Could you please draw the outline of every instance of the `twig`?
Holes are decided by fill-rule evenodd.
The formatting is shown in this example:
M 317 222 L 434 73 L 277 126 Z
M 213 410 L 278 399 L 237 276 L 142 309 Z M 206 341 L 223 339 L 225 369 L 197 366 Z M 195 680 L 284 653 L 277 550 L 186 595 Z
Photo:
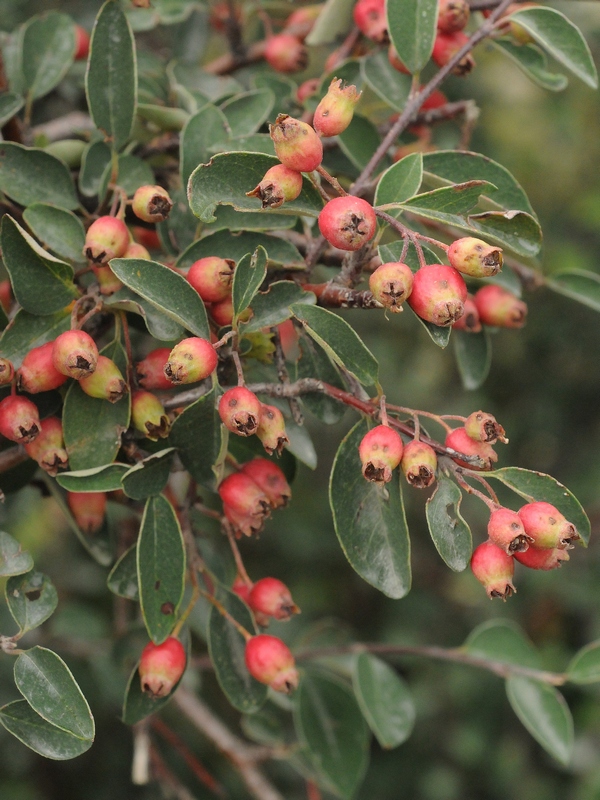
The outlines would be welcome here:
M 274 358 L 280 383 L 290 383 L 289 374 L 285 362 L 285 358 L 278 329 L 275 326 L 271 331 L 275 348 Z M 301 426 L 304 422 L 304 418 L 297 398 L 289 398 L 288 402 L 291 414 L 293 419 L 296 424 Z
M 23 446 L 18 445 L 16 446 L 7 448 L 7 449 L 0 452 L 0 473 L 5 472 L 25 461 L 29 458 Z

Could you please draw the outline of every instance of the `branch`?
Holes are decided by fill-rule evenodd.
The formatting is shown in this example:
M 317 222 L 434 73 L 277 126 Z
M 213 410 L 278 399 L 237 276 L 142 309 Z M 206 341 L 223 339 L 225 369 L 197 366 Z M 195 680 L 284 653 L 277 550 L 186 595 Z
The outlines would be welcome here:
M 382 305 L 374 298 L 372 293 L 368 290 L 360 291 L 330 282 L 321 284 L 306 284 L 302 287 L 307 291 L 312 291 L 317 297 L 318 305 L 333 308 L 346 308 L 381 309 Z
M 22 445 L 18 445 L 16 446 L 7 448 L 6 450 L 0 452 L 0 473 L 8 471 L 29 458 Z

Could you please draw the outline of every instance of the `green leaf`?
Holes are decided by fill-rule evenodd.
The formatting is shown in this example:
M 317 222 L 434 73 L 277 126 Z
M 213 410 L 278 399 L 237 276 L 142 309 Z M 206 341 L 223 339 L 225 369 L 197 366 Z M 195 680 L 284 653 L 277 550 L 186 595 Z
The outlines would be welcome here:
M 72 20 L 68 15 L 56 12 L 50 12 L 43 15 L 31 18 L 24 28 L 22 50 L 22 71 L 26 92 L 33 100 L 48 94 L 62 79 L 73 62 L 76 47 L 75 28 Z
M 158 262 L 141 259 L 112 259 L 109 263 L 112 270 L 125 285 L 150 303 L 160 311 L 197 336 L 208 339 L 210 335 L 205 307 L 200 297 L 184 277 Z
M 269 89 L 259 89 L 237 95 L 223 103 L 220 108 L 226 118 L 232 137 L 245 136 L 255 133 L 268 118 L 274 106 L 275 96 Z
M 175 450 L 171 447 L 148 456 L 126 472 L 122 479 L 122 486 L 126 495 L 135 500 L 144 500 L 150 496 L 159 494 L 164 488 L 168 480 Z
M 277 158 L 258 153 L 240 152 L 230 152 L 215 155 L 207 165 L 201 164 L 191 174 L 188 185 L 188 196 L 191 211 L 204 222 L 213 222 L 216 218 L 213 213 L 218 204 L 230 205 L 240 211 L 262 212 L 260 199 L 245 196 L 261 181 L 267 169 L 280 163 Z M 318 216 L 323 204 L 317 189 L 304 177 L 302 192 L 296 200 L 287 202 L 279 209 L 269 212 L 276 214 Z
M 174 421 L 168 442 L 178 449 L 181 460 L 194 479 L 204 486 L 214 491 L 223 477 L 223 464 L 227 447 L 227 433 L 221 422 L 216 405 L 217 390 L 215 388 L 187 407 Z
M 486 473 L 487 476 L 493 477 L 505 484 L 528 502 L 543 501 L 553 504 L 576 528 L 583 542 L 587 546 L 591 531 L 590 522 L 580 503 L 568 489 L 551 476 L 543 473 L 516 467 L 507 467 Z
M 548 72 L 546 55 L 537 46 L 518 44 L 507 38 L 502 38 L 491 42 L 495 48 L 513 61 L 530 79 L 543 88 L 550 91 L 562 91 L 568 86 L 568 79 L 563 74 Z
M 154 104 L 138 103 L 136 111 L 139 117 L 150 122 L 164 132 L 171 131 L 181 131 L 191 116 L 181 108 L 172 108 Z
M 245 664 L 245 639 L 232 623 L 227 619 L 213 606 L 210 611 L 208 626 L 208 640 L 209 652 L 218 682 L 230 703 L 241 712 L 252 713 L 257 710 L 264 704 L 267 694 L 267 686 L 256 681 L 249 673 Z M 250 633 L 254 634 L 255 630 L 253 618 L 245 603 L 235 594 L 220 587 L 217 597 L 229 614 Z
M 275 104 L 278 109 L 282 111 L 289 106 L 295 96 L 296 90 L 296 83 L 290 78 L 285 75 L 267 72 L 255 73 L 250 80 L 250 85 L 256 89 L 270 89 L 275 98 Z
M 26 574 L 8 578 L 5 589 L 6 601 L 11 614 L 23 634 L 39 626 L 51 616 L 57 606 L 58 600 L 56 589 L 46 574 L 32 570 Z
M 364 170 L 374 152 L 381 143 L 381 138 L 375 125 L 365 117 L 354 114 L 352 121 L 348 127 L 338 136 L 338 142 L 342 151 L 358 170 Z M 381 163 L 383 169 L 390 163 L 385 157 Z
M 401 60 L 412 74 L 420 72 L 427 63 L 431 55 L 436 34 L 437 16 L 438 7 L 436 0 L 386 0 L 386 7 L 389 36 Z
M 291 310 L 294 315 L 303 325 L 308 334 L 320 344 L 335 362 L 349 371 L 363 384 L 369 386 L 377 383 L 379 366 L 375 358 L 367 348 L 351 326 L 340 317 L 332 312 L 317 306 L 296 303 L 291 306 Z
M 33 710 L 25 700 L 17 700 L 0 708 L 0 721 L 7 731 L 32 750 L 45 758 L 57 760 L 66 760 L 74 758 L 87 751 L 92 746 L 92 740 L 79 738 L 63 731 L 48 723 Z
M 20 111 L 24 104 L 24 100 L 23 97 L 12 92 L 5 92 L 0 95 L 0 127 L 2 127 Z
M 300 356 L 296 366 L 298 379 L 307 378 L 315 378 L 344 390 L 346 388 L 337 369 L 323 349 L 309 337 L 303 337 L 299 342 Z M 303 404 L 325 424 L 334 424 L 340 421 L 346 411 L 344 404 L 324 394 L 315 392 L 303 395 L 302 400 Z
M 562 694 L 554 687 L 528 678 L 515 676 L 508 679 L 506 683 L 507 696 L 516 715 L 531 735 L 546 751 L 563 765 L 567 765 L 571 760 L 574 736 L 572 716 Z
M 426 515 L 430 534 L 437 550 L 448 567 L 457 572 L 463 571 L 469 564 L 472 551 L 472 540 L 471 531 L 468 525 L 460 514 L 460 506 L 462 499 L 462 492 L 455 482 L 439 474 L 435 491 L 428 499 L 426 505 Z
M 95 141 L 88 146 L 82 156 L 79 178 L 79 188 L 83 196 L 104 198 L 111 175 L 111 148 L 103 141 Z
M 85 231 L 81 220 L 70 211 L 45 203 L 34 203 L 25 210 L 23 216 L 32 233 L 50 249 L 60 257 L 79 263 L 84 262 L 83 249 L 85 242 Z
M 452 327 L 450 326 L 445 327 L 437 326 L 422 319 L 416 315 L 415 315 L 426 331 L 434 343 L 442 349 L 446 348 L 449 342 L 452 331 Z
M 171 699 L 179 686 L 181 679 L 174 685 L 170 693 L 162 697 L 154 697 L 146 693 L 142 690 L 139 672 L 139 661 L 133 669 L 130 675 L 125 693 L 122 716 L 123 722 L 128 725 L 134 725 L 152 714 L 154 714 L 164 707 Z
M 0 350 L 2 356 L 11 360 L 15 368 L 19 367 L 26 354 L 33 348 L 53 340 L 61 333 L 70 328 L 70 311 L 64 309 L 52 315 L 40 316 L 31 314 L 21 308 L 3 332 L 0 341 Z
M 248 322 L 240 324 L 240 330 L 242 334 L 258 331 L 266 327 L 273 327 L 292 317 L 291 307 L 301 304 L 312 305 L 316 303 L 316 296 L 311 292 L 306 291 L 292 281 L 279 281 L 270 285 L 266 292 L 256 294 L 252 301 L 251 308 L 253 315 Z
M 166 640 L 171 633 L 175 624 L 177 612 L 183 596 L 185 580 L 186 559 L 184 542 L 177 517 L 171 505 L 164 497 L 159 495 L 149 498 L 146 504 L 142 520 L 137 546 L 137 561 L 140 602 L 143 617 L 150 638 L 158 645 Z
M 478 203 L 480 195 L 489 189 L 490 184 L 486 181 L 471 180 L 467 182 L 444 187 L 417 195 L 399 204 L 403 209 L 422 216 L 429 217 L 452 224 L 451 215 L 464 215 Z M 436 215 L 431 216 L 432 212 Z
M 569 664 L 566 671 L 569 681 L 578 684 L 590 684 L 600 681 L 600 642 L 596 641 L 589 644 L 580 650 L 573 658 Z
M 506 18 L 519 25 L 527 31 L 537 43 L 549 52 L 551 56 L 568 69 L 585 83 L 592 88 L 598 88 L 598 76 L 588 44 L 579 29 L 560 12 L 551 8 L 538 7 L 520 9 Z
M 423 157 L 421 153 L 414 153 L 406 156 L 392 166 L 382 174 L 377 186 L 374 203 L 375 206 L 391 203 L 400 203 L 416 195 L 420 187 L 423 174 Z
M 245 232 L 253 230 L 261 230 L 290 229 L 296 224 L 297 217 L 289 215 L 282 215 L 275 211 L 260 210 L 260 214 L 253 211 L 238 211 L 231 206 L 221 205 L 216 208 L 215 213 L 216 221 L 203 227 L 204 232 L 209 233 L 225 229 L 232 232 Z
M 410 589 L 411 579 L 410 556 L 410 544 L 399 480 L 396 474 L 390 483 L 384 486 L 364 480 L 358 453 L 359 444 L 369 428 L 365 420 L 355 425 L 342 441 L 335 458 L 330 479 L 329 495 L 335 529 L 342 548 L 351 565 L 362 578 L 388 596 L 397 599 L 406 595 Z
M 117 561 L 108 576 L 107 581 L 107 585 L 110 591 L 117 595 L 133 601 L 139 601 L 139 584 L 137 568 L 137 544 L 133 544 Z
M 383 748 L 395 748 L 408 739 L 414 726 L 416 714 L 409 688 L 392 667 L 378 658 L 366 652 L 361 654 L 355 659 L 352 676 L 354 692 L 362 712 L 370 728 Z
M 32 556 L 27 552 L 22 550 L 19 542 L 3 531 L 0 531 L 0 578 L 19 575 L 26 573 L 32 570 L 34 566 Z
M 110 307 L 127 311 L 138 314 L 143 318 L 149 333 L 156 339 L 169 342 L 183 338 L 185 334 L 185 328 L 165 313 L 163 313 L 154 305 L 126 287 L 123 287 L 112 295 L 103 299 L 104 303 Z
M 118 159 L 118 175 L 116 184 L 125 191 L 128 197 L 133 196 L 138 188 L 147 185 L 154 185 L 155 181 L 152 169 L 148 163 L 139 157 L 129 154 L 121 154 Z
M 492 619 L 480 625 L 472 631 L 465 642 L 464 648 L 469 654 L 486 660 L 538 669 L 540 665 L 540 657 L 534 646 L 517 624 L 507 619 Z
M 237 325 L 237 318 L 249 305 L 266 277 L 267 267 L 267 253 L 260 245 L 254 253 L 245 255 L 238 263 L 233 276 L 232 297 L 234 312 L 233 325 Z
M 506 212 L 487 212 L 468 216 L 468 222 L 471 230 L 480 233 L 485 240 L 505 246 L 512 250 L 517 254 L 530 259 L 539 253 L 542 243 L 542 232 L 538 222 L 532 215 L 519 211 L 508 211 Z
M 312 766 L 325 781 L 325 785 L 345 800 L 351 800 L 365 773 L 368 763 L 369 733 L 358 705 L 350 688 L 336 676 L 314 672 L 303 675 L 298 689 L 293 698 L 294 710 L 294 724 L 298 738 Z
M 95 124 L 104 134 L 115 150 L 119 150 L 129 138 L 136 109 L 136 96 L 137 78 L 135 44 L 132 32 L 126 17 L 120 5 L 112 0 L 107 0 L 101 8 L 96 19 L 91 39 L 86 76 L 86 92 L 90 114 Z
M 479 333 L 469 333 L 462 331 L 455 331 L 453 338 L 457 363 L 463 386 L 467 390 L 474 390 L 480 387 L 487 377 L 490 369 L 492 353 L 491 340 L 488 332 L 485 328 Z
M 570 270 L 552 274 L 550 277 L 546 278 L 545 283 L 547 287 L 558 293 L 571 298 L 597 311 L 600 311 L 600 275 L 583 270 Z
M 131 469 L 128 465 L 120 463 L 112 463 L 106 465 L 89 469 L 60 473 L 56 477 L 57 483 L 63 488 L 70 492 L 103 492 L 121 490 L 121 478 Z
M 329 44 L 336 41 L 338 37 L 345 36 L 352 28 L 352 14 L 355 0 L 326 0 L 316 21 L 306 39 L 306 43 L 310 46 Z
M 303 425 L 297 425 L 291 418 L 286 421 L 286 432 L 289 438 L 290 442 L 287 449 L 289 453 L 312 470 L 316 469 L 317 463 L 317 455 L 315 447 L 307 428 Z
M 2 141 L 0 145 L 0 190 L 20 205 L 25 206 L 38 202 L 46 202 L 68 209 L 76 208 L 78 203 L 69 169 L 62 161 L 41 149 L 24 147 L 18 144 Z
M 286 270 L 293 269 L 295 265 L 305 268 L 304 259 L 296 247 L 291 243 L 282 238 L 259 232 L 249 231 L 244 231 L 235 236 L 231 235 L 230 230 L 223 230 L 208 235 L 192 243 L 178 258 L 176 266 L 181 269 L 185 269 L 201 258 L 209 256 L 214 256 L 231 259 L 237 263 L 246 253 L 252 253 L 260 246 L 266 250 L 268 257 L 268 265 L 285 265 Z
M 411 86 L 411 77 L 401 73 L 391 65 L 387 55 L 387 50 L 381 50 L 361 60 L 361 72 L 363 79 L 386 104 L 397 111 L 403 110 L 409 95 Z
M 214 145 L 221 142 L 227 142 L 229 136 L 227 130 L 227 119 L 221 109 L 209 103 L 204 106 L 188 120 L 182 131 L 180 141 L 180 165 L 182 185 L 186 187 L 190 176 L 199 164 L 203 164 L 209 161 L 211 154 L 210 148 Z
M 71 672 L 63 660 L 51 650 L 37 646 L 19 654 L 14 666 L 14 675 L 16 686 L 30 706 L 47 722 L 81 739 L 94 740 L 94 721 L 88 704 Z

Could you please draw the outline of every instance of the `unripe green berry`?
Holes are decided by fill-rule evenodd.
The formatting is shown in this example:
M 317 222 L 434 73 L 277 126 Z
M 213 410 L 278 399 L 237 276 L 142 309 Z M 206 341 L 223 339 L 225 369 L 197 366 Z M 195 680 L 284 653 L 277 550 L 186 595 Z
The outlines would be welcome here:
M 132 398 L 132 420 L 134 427 L 146 437 L 152 441 L 156 441 L 160 438 L 166 438 L 169 434 L 171 425 L 168 417 L 160 401 L 155 395 L 148 391 L 138 390 L 133 393 Z
M 485 241 L 472 237 L 464 237 L 453 242 L 447 253 L 450 265 L 462 273 L 474 278 L 483 278 L 495 276 L 502 268 L 503 260 L 501 248 L 489 246 Z
M 327 92 L 318 105 L 313 118 L 313 127 L 320 135 L 328 137 L 338 135 L 344 131 L 351 123 L 356 105 L 362 93 L 353 85 L 343 87 L 342 80 L 334 78 L 331 83 Z
M 432 447 L 421 441 L 414 440 L 405 445 L 401 463 L 401 469 L 407 480 L 410 485 L 416 488 L 428 488 L 435 480 L 437 465 L 437 456 Z
M 369 287 L 375 299 L 392 312 L 397 313 L 403 310 L 402 303 L 411 295 L 414 279 L 412 271 L 409 266 L 401 262 L 387 262 L 378 267 L 369 277 Z
M 128 388 L 122 374 L 116 364 L 110 359 L 99 354 L 95 371 L 90 375 L 84 378 L 80 379 L 79 384 L 83 391 L 90 396 L 99 399 L 105 399 L 112 403 L 119 401 L 128 392 Z
M 132 202 L 132 209 L 134 214 L 140 219 L 146 222 L 160 222 L 167 219 L 170 213 L 173 203 L 167 191 L 160 186 L 152 185 L 144 185 L 136 190 Z

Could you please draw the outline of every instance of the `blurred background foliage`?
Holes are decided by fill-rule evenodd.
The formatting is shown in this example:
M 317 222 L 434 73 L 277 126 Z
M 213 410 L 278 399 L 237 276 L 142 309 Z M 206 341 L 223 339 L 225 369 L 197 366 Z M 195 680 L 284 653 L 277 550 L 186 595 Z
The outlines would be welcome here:
M 513 465 L 549 472 L 573 491 L 591 516 L 593 533 L 589 549 L 577 548 L 564 569 L 544 574 L 517 568 L 517 595 L 505 604 L 490 602 L 469 572 L 454 575 L 443 565 L 428 537 L 422 493 L 405 491 L 413 551 L 413 589 L 403 601 L 391 601 L 363 582 L 347 563 L 335 538 L 327 497 L 328 477 L 337 445 L 356 417 L 348 411 L 341 422 L 327 428 L 307 413 L 307 424 L 318 446 L 319 462 L 314 472 L 301 465 L 293 485 L 292 505 L 268 524 L 260 541 L 243 541 L 241 547 L 252 578 L 275 574 L 289 585 L 303 613 L 286 626 L 275 622 L 273 632 L 289 641 L 337 642 L 348 636 L 371 641 L 459 646 L 475 626 L 494 617 L 517 620 L 542 652 L 546 669 L 562 671 L 575 650 L 600 636 L 600 319 L 595 311 L 545 289 L 525 295 L 531 310 L 524 330 L 496 333 L 491 374 L 479 391 L 463 391 L 452 351 L 438 350 L 408 312 L 386 321 L 379 312 L 346 312 L 379 360 L 388 401 L 441 413 L 467 414 L 481 408 L 493 413 L 506 428 L 511 444 L 499 448 L 500 466 Z M 511 711 L 500 679 L 472 668 L 407 657 L 396 662 L 416 698 L 417 722 L 411 738 L 398 749 L 387 753 L 373 743 L 371 766 L 357 799 L 410 800 L 550 800 L 596 800 L 600 795 L 600 685 L 565 692 L 575 717 L 576 747 L 571 767 L 560 767 L 532 740 Z M 72 762 L 56 763 L 39 758 L 0 729 L 0 797 L 12 800 L 148 800 L 161 797 L 158 787 L 134 787 L 131 783 L 132 732 L 118 720 L 128 669 L 139 642 L 110 643 L 112 597 L 105 588 L 106 572 L 88 558 L 67 528 L 58 507 L 35 485 L 9 496 L 0 511 L 0 524 L 34 554 L 36 567 L 48 573 L 61 593 L 58 612 L 28 639 L 50 644 L 67 659 L 90 702 L 98 724 L 97 742 L 89 752 Z M 474 98 L 481 111 L 471 146 L 505 165 L 523 185 L 541 221 L 545 239 L 540 265 L 545 273 L 574 267 L 600 272 L 600 96 L 575 80 L 559 95 L 534 86 L 517 68 L 484 44 L 475 53 L 478 66 L 468 78 L 448 80 L 445 90 L 450 99 Z M 59 8 L 90 30 L 100 0 L 0 0 L 0 29 L 8 31 L 34 13 Z M 184 728 L 186 741 L 235 799 L 246 797 L 233 770 L 193 730 Z M 50 119 L 81 103 L 82 70 L 37 105 L 34 123 Z M 555 4 L 586 32 L 596 63 L 600 63 L 600 4 L 576 2 Z M 186 23 L 138 35 L 138 48 L 166 61 L 172 47 L 190 36 Z M 270 768 L 289 800 L 307 797 L 303 782 L 283 763 Z M 235 727 L 238 723 L 210 673 L 202 673 L 202 694 Z M 463 509 L 478 542 L 485 537 L 486 516 L 479 502 L 466 498 Z M 165 759 L 184 778 L 196 798 L 213 797 L 166 747 Z M 12 700 L 11 658 L 0 658 L 0 704 Z M 440 146 L 454 146 L 459 133 L 449 124 L 435 131 Z M 0 604 L 0 630 L 10 635 L 14 625 Z M 169 707 L 165 717 L 178 727 L 177 711 Z

